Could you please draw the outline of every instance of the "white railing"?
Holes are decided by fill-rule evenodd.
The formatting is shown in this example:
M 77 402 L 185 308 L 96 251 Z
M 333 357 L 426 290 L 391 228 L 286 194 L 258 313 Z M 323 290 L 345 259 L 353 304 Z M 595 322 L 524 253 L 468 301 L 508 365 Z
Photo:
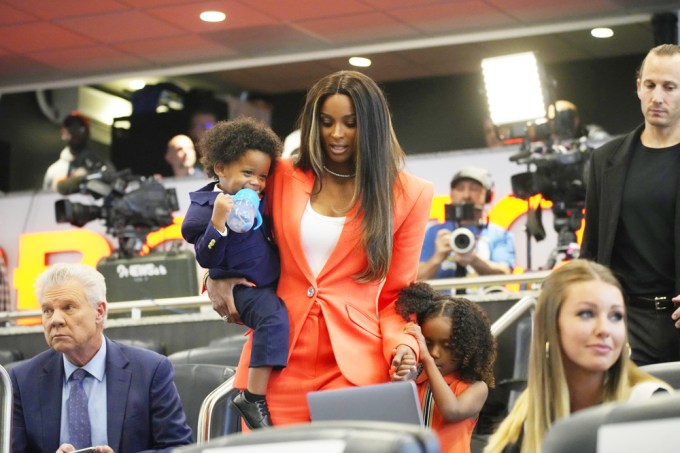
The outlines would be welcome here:
M 524 315 L 529 310 L 533 309 L 536 303 L 536 297 L 529 295 L 524 297 L 511 306 L 508 310 L 491 325 L 491 331 L 494 336 L 497 337 L 504 331 L 514 322 Z
M 221 402 L 233 391 L 235 376 L 232 376 L 206 396 L 201 405 L 197 426 L 196 441 L 199 445 L 209 441 L 211 437 L 211 432 L 212 421 L 216 407 Z
M 2 405 L 1 410 L 2 422 L 0 428 L 0 452 L 5 453 L 11 452 L 11 434 L 13 410 L 13 394 L 10 376 L 4 367 L 0 364 L 0 379 L 2 387 Z
M 129 313 L 132 319 L 138 319 L 142 317 L 143 312 L 162 310 L 197 309 L 210 309 L 211 302 L 205 293 L 199 296 L 178 297 L 163 299 L 143 299 L 130 301 L 112 302 L 108 303 L 108 313 L 112 315 Z M 524 284 L 531 285 L 542 282 L 550 271 L 540 271 L 511 275 L 498 275 L 428 280 L 427 282 L 436 290 L 485 287 L 490 288 L 502 288 L 506 285 L 515 284 Z M 21 319 L 41 317 L 40 309 L 0 312 L 0 324 L 14 322 Z M 504 292 L 508 297 L 512 297 L 514 293 L 510 291 Z

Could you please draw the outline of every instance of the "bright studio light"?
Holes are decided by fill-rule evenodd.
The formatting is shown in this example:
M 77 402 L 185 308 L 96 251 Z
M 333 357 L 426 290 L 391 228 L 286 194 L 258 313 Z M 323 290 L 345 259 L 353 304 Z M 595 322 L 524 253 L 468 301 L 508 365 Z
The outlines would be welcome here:
M 533 52 L 522 53 L 484 59 L 482 59 L 482 69 L 492 123 L 498 125 L 530 121 L 545 117 L 546 113 L 542 89 L 537 62 Z
M 363 57 L 352 57 L 349 59 L 349 63 L 353 66 L 358 67 L 367 67 L 371 66 L 372 63 L 370 59 Z

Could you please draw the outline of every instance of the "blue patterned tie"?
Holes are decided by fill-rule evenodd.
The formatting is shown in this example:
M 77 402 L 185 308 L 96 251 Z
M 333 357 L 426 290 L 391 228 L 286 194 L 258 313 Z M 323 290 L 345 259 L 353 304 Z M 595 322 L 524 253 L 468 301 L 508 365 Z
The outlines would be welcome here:
M 79 368 L 72 373 L 70 380 L 70 390 L 68 402 L 69 438 L 71 444 L 77 449 L 79 449 L 91 446 L 91 434 L 88 407 L 88 399 L 82 384 L 87 373 L 84 369 Z

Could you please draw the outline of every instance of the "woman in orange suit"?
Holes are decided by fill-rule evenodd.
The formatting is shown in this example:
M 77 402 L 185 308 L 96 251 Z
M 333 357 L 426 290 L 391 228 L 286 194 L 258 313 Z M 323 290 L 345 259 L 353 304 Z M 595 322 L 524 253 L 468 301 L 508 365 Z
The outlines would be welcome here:
M 309 421 L 306 394 L 311 391 L 372 384 L 412 378 L 419 351 L 415 339 L 404 332 L 405 322 L 396 312 L 394 306 L 398 291 L 416 279 L 419 255 L 433 195 L 432 184 L 402 171 L 404 155 L 393 130 L 389 110 L 382 91 L 372 79 L 358 72 L 341 71 L 322 78 L 309 90 L 299 121 L 301 132 L 300 152 L 295 161 L 283 159 L 277 164 L 267 188 L 274 237 L 280 251 L 281 275 L 277 292 L 286 304 L 290 321 L 290 346 L 288 367 L 272 373 L 266 397 L 274 426 Z M 239 319 L 231 295 L 233 286 L 244 280 L 208 280 L 206 285 L 215 310 L 230 323 Z M 251 345 L 247 341 L 237 370 L 236 387 L 245 388 Z

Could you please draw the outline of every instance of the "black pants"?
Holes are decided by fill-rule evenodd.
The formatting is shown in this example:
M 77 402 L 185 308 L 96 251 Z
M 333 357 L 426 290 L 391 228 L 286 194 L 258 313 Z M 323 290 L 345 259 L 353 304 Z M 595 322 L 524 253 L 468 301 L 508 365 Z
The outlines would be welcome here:
M 663 362 L 680 361 L 680 330 L 674 326 L 675 322 L 671 317 L 674 310 L 670 308 L 663 310 L 657 310 L 651 303 L 649 308 L 641 308 L 627 304 L 627 318 L 629 343 L 632 349 L 631 359 L 638 365 L 644 365 Z

